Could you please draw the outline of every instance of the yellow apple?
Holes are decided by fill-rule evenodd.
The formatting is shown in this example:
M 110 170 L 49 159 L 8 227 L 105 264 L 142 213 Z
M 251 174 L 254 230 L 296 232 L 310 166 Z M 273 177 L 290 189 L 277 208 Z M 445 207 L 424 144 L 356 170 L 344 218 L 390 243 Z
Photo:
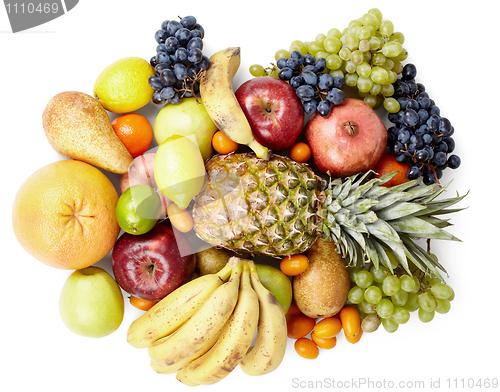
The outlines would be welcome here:
M 185 136 L 195 135 L 203 160 L 209 159 L 213 155 L 212 146 L 212 137 L 218 128 L 208 114 L 204 106 L 200 97 L 191 97 L 185 98 L 178 104 L 166 104 L 159 112 L 154 123 L 154 133 L 157 144 L 161 145 L 165 140 L 174 135 Z
M 124 312 L 124 301 L 121 289 L 114 278 L 102 268 L 96 267 L 89 267 L 72 272 L 66 281 L 61 292 L 59 302 L 59 311 L 64 324 L 73 332 L 81 336 L 98 338 L 106 336 L 117 330 L 123 320 Z

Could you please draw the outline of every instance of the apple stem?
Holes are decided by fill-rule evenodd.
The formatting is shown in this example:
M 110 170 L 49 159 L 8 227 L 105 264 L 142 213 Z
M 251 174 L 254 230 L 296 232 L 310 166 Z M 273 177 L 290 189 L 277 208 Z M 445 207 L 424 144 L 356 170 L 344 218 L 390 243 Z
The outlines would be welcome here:
M 270 100 L 267 100 L 266 109 L 265 109 L 267 113 L 271 113 L 272 112 L 271 107 L 272 106 Z

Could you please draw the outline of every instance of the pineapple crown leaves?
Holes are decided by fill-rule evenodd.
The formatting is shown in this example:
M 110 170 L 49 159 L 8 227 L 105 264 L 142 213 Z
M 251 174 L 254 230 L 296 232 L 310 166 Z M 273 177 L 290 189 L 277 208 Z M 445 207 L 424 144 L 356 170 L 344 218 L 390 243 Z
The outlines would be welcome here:
M 451 182 L 437 189 L 435 184 L 420 187 L 417 179 L 392 187 L 380 186 L 395 176 L 398 172 L 391 172 L 379 178 L 369 178 L 373 171 L 363 172 L 344 179 L 331 179 L 325 192 L 322 215 L 323 219 L 323 231 L 322 236 L 336 243 L 338 252 L 345 258 L 350 266 L 360 265 L 371 262 L 377 269 L 381 264 L 392 270 L 392 266 L 386 251 L 391 251 L 404 269 L 411 275 L 409 261 L 423 271 L 440 277 L 439 270 L 447 272 L 431 255 L 411 239 L 442 239 L 456 241 L 461 241 L 443 229 L 450 225 L 448 221 L 435 216 L 456 212 L 462 210 L 447 208 L 462 200 L 466 195 L 440 200 L 436 200 L 446 189 Z

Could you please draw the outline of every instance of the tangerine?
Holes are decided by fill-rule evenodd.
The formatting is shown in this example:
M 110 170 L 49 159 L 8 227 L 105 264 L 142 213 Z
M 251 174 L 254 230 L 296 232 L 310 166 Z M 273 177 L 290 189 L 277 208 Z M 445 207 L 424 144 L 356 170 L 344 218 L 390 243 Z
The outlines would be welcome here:
M 133 296 L 129 296 L 130 303 L 131 305 L 140 310 L 146 311 L 150 309 L 152 307 L 157 304 L 158 301 L 152 301 Z
M 315 319 L 309 317 L 303 314 L 297 314 L 288 318 L 287 323 L 287 334 L 289 338 L 296 339 L 304 337 L 310 333 L 313 329 L 315 325 Z
M 314 359 L 318 357 L 319 353 L 319 349 L 315 342 L 308 338 L 303 337 L 296 340 L 294 344 L 295 351 L 302 357 L 306 359 Z
M 215 150 L 220 154 L 228 154 L 233 152 L 238 149 L 239 144 L 232 140 L 221 131 L 214 132 L 212 139 L 212 145 Z
M 396 159 L 395 155 L 388 151 L 385 151 L 380 159 L 373 169 L 377 173 L 376 176 L 378 179 L 384 175 L 394 171 L 399 172 L 390 180 L 381 185 L 386 187 L 390 187 L 398 185 L 409 181 L 406 175 L 407 172 L 410 167 L 410 163 L 399 163 Z
M 311 155 L 312 154 L 311 149 L 307 144 L 302 142 L 298 142 L 291 147 L 290 154 L 290 158 L 295 161 L 304 163 L 308 161 L 310 159 Z
M 128 113 L 115 118 L 111 123 L 116 134 L 132 156 L 134 158 L 145 153 L 150 147 L 154 136 L 152 127 L 149 121 L 143 116 L 137 113 Z

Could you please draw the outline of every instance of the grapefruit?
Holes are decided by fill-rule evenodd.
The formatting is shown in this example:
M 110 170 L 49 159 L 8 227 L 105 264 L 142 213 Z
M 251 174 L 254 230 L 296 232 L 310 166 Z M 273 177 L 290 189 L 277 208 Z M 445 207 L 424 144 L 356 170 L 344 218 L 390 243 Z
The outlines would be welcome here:
M 26 251 L 41 262 L 55 268 L 64 269 L 80 269 L 88 267 L 100 260 L 112 249 L 120 231 L 115 212 L 118 199 L 118 194 L 110 180 L 100 170 L 89 164 L 74 160 L 63 160 L 46 165 L 35 172 L 23 183 L 15 197 L 12 216 L 13 227 L 17 240 Z

